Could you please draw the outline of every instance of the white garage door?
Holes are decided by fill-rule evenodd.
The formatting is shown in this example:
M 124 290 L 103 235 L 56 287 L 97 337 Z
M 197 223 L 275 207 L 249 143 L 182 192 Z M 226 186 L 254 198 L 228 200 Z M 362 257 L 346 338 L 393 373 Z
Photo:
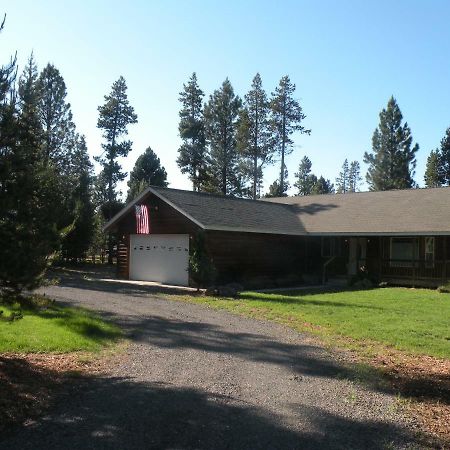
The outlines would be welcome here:
M 189 238 L 189 235 L 179 234 L 154 234 L 146 235 L 141 234 L 130 236 L 130 279 L 134 280 L 153 281 L 168 284 L 188 286 L 188 281 Z

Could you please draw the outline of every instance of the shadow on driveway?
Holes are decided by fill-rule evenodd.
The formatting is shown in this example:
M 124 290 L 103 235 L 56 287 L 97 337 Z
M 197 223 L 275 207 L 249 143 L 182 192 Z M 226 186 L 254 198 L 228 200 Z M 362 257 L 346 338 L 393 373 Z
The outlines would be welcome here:
M 75 387 L 58 399 L 59 407 L 50 415 L 24 428 L 14 436 L 3 435 L 0 444 L 0 449 L 42 449 L 51 450 L 65 448 L 84 449 L 293 449 L 365 449 L 402 448 L 407 444 L 420 445 L 420 441 L 403 429 L 381 422 L 355 421 L 336 416 L 317 408 L 306 408 L 302 405 L 292 405 L 292 409 L 301 409 L 301 414 L 307 418 L 308 424 L 303 432 L 297 432 L 284 425 L 280 419 L 248 404 L 196 389 L 181 388 L 162 383 L 146 383 L 120 378 L 78 378 Z M 33 367 L 25 367 L 21 368 L 34 373 Z

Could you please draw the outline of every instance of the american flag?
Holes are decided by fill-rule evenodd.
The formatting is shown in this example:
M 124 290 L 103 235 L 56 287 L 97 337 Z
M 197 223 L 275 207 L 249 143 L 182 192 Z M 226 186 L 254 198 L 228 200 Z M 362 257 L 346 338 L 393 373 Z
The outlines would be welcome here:
M 136 222 L 137 230 L 137 234 L 149 234 L 150 232 L 150 224 L 149 219 L 148 206 L 146 205 L 135 205 Z

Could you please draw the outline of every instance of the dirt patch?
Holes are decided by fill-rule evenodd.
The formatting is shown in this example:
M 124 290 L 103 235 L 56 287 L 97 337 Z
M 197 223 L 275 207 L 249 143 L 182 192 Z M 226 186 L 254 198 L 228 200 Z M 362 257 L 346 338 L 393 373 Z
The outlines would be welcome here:
M 406 400 L 405 405 L 407 409 L 421 425 L 425 430 L 442 439 L 450 446 L 450 361 L 419 355 L 406 355 L 395 351 L 377 357 L 372 360 L 371 364 L 383 370 L 394 389 Z
M 0 435 L 16 425 L 23 424 L 41 415 L 52 406 L 60 394 L 66 390 L 68 382 L 72 384 L 77 378 L 99 374 L 105 371 L 111 356 L 106 354 L 99 357 L 94 357 L 89 354 L 78 353 L 60 354 L 0 354 Z

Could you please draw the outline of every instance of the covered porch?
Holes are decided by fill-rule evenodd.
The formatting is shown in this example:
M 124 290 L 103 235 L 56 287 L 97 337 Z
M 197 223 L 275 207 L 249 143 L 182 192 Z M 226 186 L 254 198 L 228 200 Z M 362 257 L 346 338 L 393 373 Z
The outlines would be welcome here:
M 322 273 L 323 283 L 335 277 L 345 277 L 350 280 L 362 272 L 366 273 L 368 277 L 379 282 L 389 282 L 396 285 L 434 287 L 446 283 L 450 278 L 450 239 L 446 236 L 395 236 L 324 236 L 320 238 Z

